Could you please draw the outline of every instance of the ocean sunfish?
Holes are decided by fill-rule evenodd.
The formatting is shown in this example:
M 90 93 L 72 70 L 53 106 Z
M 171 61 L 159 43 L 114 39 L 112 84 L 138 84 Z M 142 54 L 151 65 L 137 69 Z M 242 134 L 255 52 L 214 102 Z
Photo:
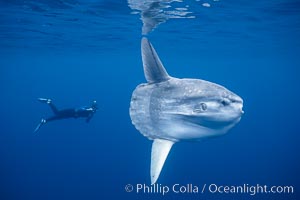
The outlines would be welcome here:
M 237 95 L 220 85 L 200 79 L 180 79 L 169 76 L 151 43 L 144 37 L 141 42 L 142 59 L 143 63 L 144 73 L 147 82 L 137 86 L 132 95 L 130 105 L 130 115 L 132 122 L 136 129 L 146 137 L 153 141 L 152 145 L 150 175 L 152 184 L 156 183 L 166 159 L 174 143 L 182 141 L 193 141 L 224 134 L 236 124 L 239 122 L 243 113 L 243 100 Z

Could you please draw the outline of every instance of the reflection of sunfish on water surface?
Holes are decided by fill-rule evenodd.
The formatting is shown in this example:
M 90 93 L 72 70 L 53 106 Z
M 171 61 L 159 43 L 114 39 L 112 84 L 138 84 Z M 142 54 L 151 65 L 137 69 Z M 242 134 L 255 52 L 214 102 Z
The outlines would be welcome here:
M 128 6 L 133 10 L 132 14 L 140 14 L 142 22 L 143 22 L 142 33 L 144 35 L 146 35 L 156 28 L 158 25 L 167 21 L 170 19 L 187 18 L 193 18 L 195 17 L 191 15 L 192 11 L 188 11 L 188 5 L 183 2 L 184 1 L 172 0 L 128 0 Z M 172 5 L 174 3 L 177 5 Z
M 148 83 L 137 86 L 132 95 L 130 106 L 130 115 L 132 122 L 137 129 L 146 137 L 153 140 L 151 156 L 151 167 L 150 171 L 152 184 L 156 183 L 168 154 L 173 144 L 180 141 L 200 140 L 200 139 L 224 134 L 237 123 L 239 122 L 242 114 L 243 100 L 237 95 L 223 87 L 214 83 L 198 79 L 180 79 L 169 76 L 162 64 L 155 50 L 149 41 L 144 37 L 141 43 L 142 57 L 145 77 Z

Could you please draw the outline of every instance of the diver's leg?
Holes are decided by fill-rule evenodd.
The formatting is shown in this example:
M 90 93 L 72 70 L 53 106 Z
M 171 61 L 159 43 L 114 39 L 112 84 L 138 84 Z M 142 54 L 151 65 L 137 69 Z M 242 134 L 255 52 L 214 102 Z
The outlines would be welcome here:
M 40 129 L 42 125 L 46 124 L 47 122 L 55 120 L 60 119 L 60 117 L 55 115 L 55 116 L 50 117 L 46 119 L 42 118 L 40 122 L 37 126 L 34 131 L 34 133 L 37 133 L 39 129 Z
M 51 117 L 46 119 L 42 118 L 40 122 L 35 129 L 34 132 L 35 133 L 40 129 L 42 125 L 46 124 L 47 122 L 59 119 L 59 116 L 53 116 Z
M 47 103 L 50 107 L 55 115 L 57 115 L 59 112 L 55 105 L 52 103 L 52 101 L 48 102 L 50 103 Z
M 44 119 L 46 124 L 47 121 L 48 122 L 60 119 L 62 118 L 58 115 L 56 115 L 51 117 L 50 117 L 46 119 Z
M 69 118 L 76 117 L 76 111 L 73 109 L 67 109 L 63 110 L 57 111 L 57 113 L 53 116 L 46 119 L 44 120 L 47 122 L 57 120 Z M 52 104 L 48 104 L 51 106 L 51 105 L 53 106 Z M 54 108 L 55 110 L 55 107 Z
M 53 104 L 51 99 L 42 98 L 38 98 L 39 101 L 43 103 L 47 103 L 50 107 L 54 114 L 57 115 L 59 111 L 58 110 L 54 104 Z

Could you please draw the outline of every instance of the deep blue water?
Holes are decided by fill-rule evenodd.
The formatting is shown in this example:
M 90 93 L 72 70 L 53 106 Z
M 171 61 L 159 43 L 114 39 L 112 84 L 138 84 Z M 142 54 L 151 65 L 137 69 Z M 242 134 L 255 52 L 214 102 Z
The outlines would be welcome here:
M 137 85 L 145 81 L 140 54 L 140 41 L 142 34 L 141 10 L 134 7 L 138 1 L 78 0 L 0 0 L 0 87 L 1 91 L 0 170 L 0 200 L 117 199 L 250 199 L 296 199 L 299 188 L 299 163 L 300 63 L 300 2 L 296 0 L 282 0 L 240 1 L 236 0 L 165 2 L 170 8 L 156 7 L 155 12 L 145 13 L 148 18 L 154 18 L 155 25 L 143 31 L 153 44 L 170 75 L 181 78 L 185 77 L 205 79 L 225 86 L 243 98 L 245 114 L 239 124 L 222 137 L 191 143 L 179 143 L 174 146 L 167 160 L 159 180 L 160 184 L 172 186 L 175 182 L 183 185 L 190 184 L 248 185 L 294 186 L 294 194 L 259 194 L 255 196 L 232 194 L 170 194 L 166 195 L 126 193 L 124 189 L 126 184 L 150 183 L 149 171 L 151 142 L 140 134 L 131 123 L 129 115 L 129 105 L 132 92 Z M 37 101 L 37 97 L 50 97 L 61 108 L 87 105 L 95 98 L 99 104 L 99 110 L 88 125 L 81 119 L 63 120 L 47 124 L 41 129 L 38 136 L 34 136 L 33 130 L 42 117 L 51 115 L 49 108 Z M 170 11 L 181 11 L 174 15 Z M 202 6 L 209 2 L 210 7 Z

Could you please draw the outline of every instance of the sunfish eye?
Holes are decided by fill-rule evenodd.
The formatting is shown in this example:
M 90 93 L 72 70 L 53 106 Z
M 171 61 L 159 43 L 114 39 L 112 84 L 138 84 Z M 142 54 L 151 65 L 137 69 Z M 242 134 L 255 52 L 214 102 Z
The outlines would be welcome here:
M 225 98 L 221 100 L 221 104 L 224 106 L 229 105 L 230 104 L 230 100 L 229 99 L 225 99 Z
M 207 105 L 205 103 L 201 103 L 197 105 L 194 107 L 194 108 L 193 112 L 200 113 L 206 110 L 207 109 Z

